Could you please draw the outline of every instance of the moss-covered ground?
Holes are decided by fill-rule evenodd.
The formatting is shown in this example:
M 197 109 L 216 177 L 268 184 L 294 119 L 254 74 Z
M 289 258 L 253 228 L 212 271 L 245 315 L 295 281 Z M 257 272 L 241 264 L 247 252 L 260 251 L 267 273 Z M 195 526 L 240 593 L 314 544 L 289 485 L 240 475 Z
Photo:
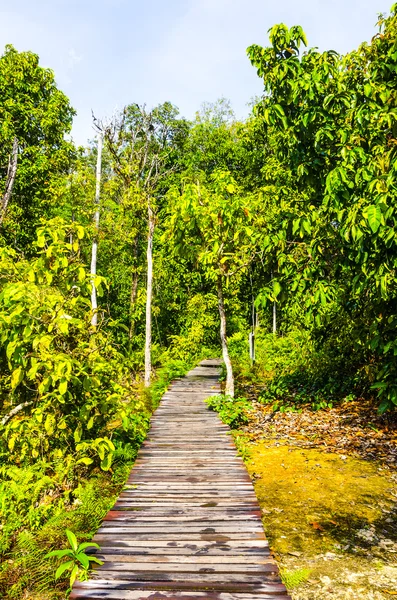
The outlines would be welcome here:
M 264 526 L 272 550 L 280 565 L 284 580 L 294 600 L 329 600 L 333 599 L 378 600 L 397 596 L 397 511 L 396 474 L 386 466 L 360 458 L 328 452 L 320 449 L 302 448 L 264 438 L 257 440 L 247 433 L 239 438 L 239 447 L 242 451 L 262 509 Z

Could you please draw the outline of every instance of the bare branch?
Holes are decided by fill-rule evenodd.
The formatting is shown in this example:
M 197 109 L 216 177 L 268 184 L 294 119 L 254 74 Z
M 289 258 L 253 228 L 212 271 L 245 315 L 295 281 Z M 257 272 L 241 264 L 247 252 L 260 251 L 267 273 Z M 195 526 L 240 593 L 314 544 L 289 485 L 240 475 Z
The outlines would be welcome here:
M 0 212 L 0 227 L 2 226 L 4 218 L 6 214 L 8 205 L 11 197 L 14 184 L 16 176 L 17 169 L 18 153 L 18 140 L 15 136 L 13 143 L 12 151 L 10 156 L 8 165 L 6 181 L 5 192 L 1 201 Z
M 3 417 L 1 421 L 1 425 L 5 425 L 11 418 L 17 414 L 22 410 L 27 407 L 33 405 L 33 401 L 28 401 L 18 405 L 9 412 L 8 414 Z

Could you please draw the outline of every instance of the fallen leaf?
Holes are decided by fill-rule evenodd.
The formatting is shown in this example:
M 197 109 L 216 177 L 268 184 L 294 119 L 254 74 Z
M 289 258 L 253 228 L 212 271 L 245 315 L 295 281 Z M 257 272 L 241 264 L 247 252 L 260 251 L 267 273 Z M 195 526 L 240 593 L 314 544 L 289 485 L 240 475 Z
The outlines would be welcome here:
M 324 531 L 324 529 L 320 524 L 316 522 L 311 522 L 313 523 L 310 523 L 314 529 L 321 531 Z

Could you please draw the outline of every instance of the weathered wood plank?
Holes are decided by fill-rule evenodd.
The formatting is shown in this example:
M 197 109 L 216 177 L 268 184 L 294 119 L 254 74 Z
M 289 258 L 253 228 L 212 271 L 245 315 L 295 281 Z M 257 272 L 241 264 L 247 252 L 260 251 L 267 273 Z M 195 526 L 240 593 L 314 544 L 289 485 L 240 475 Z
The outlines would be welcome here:
M 217 370 L 207 361 L 184 378 L 176 381 L 164 395 L 161 405 L 153 418 L 148 438 L 142 446 L 133 470 L 113 508 L 108 513 L 94 539 L 102 548 L 90 551 L 104 561 L 104 565 L 94 570 L 89 581 L 75 583 L 70 598 L 122 600 L 256 600 L 290 600 L 286 590 L 279 577 L 276 564 L 271 556 L 261 523 L 261 514 L 251 481 L 231 439 L 229 430 L 203 402 L 205 398 L 218 392 Z
M 131 572 L 138 573 L 142 573 L 144 577 L 149 573 L 161 573 L 172 574 L 179 573 L 200 575 L 203 574 L 220 574 L 230 576 L 230 563 L 225 562 L 221 563 L 208 562 L 202 563 L 190 562 L 160 563 L 128 561 L 121 557 L 106 555 L 100 557 L 106 561 L 106 571 L 125 572 L 130 577 Z M 234 575 L 264 574 L 273 573 L 277 570 L 273 561 L 258 564 L 248 563 L 233 563 L 232 571 Z M 101 577 L 106 572 L 99 568 L 98 572 Z
M 217 555 L 215 556 L 194 554 L 186 555 L 181 554 L 161 555 L 156 554 L 150 555 L 138 554 L 123 554 L 124 550 L 115 548 L 117 549 L 109 550 L 104 553 L 99 551 L 95 553 L 96 557 L 104 561 L 114 562 L 123 561 L 123 563 L 133 563 L 130 568 L 135 569 L 137 565 L 160 565 L 161 570 L 174 570 L 174 568 L 186 564 L 186 569 L 193 568 L 197 570 L 200 565 L 211 567 L 227 569 L 226 573 L 230 571 L 229 564 L 237 565 L 237 568 L 249 568 L 252 566 L 256 567 L 267 563 L 270 552 L 267 553 L 267 557 L 260 554 L 256 556 L 252 554 L 247 554 L 227 556 Z M 232 569 L 235 570 L 235 565 Z
M 121 579 L 115 579 L 98 579 L 92 579 L 87 582 L 80 582 L 76 588 L 84 589 L 116 589 L 118 593 L 123 590 L 133 590 L 174 591 L 193 591 L 192 586 L 195 591 L 205 591 L 209 592 L 213 591 L 251 594 L 265 594 L 277 596 L 286 593 L 284 585 L 279 583 L 265 583 L 231 582 L 213 582 L 203 581 L 202 583 L 185 581 L 152 581 L 148 582 L 138 581 L 128 581 Z
M 164 511 L 158 515 L 154 515 L 149 512 L 142 512 L 114 510 L 108 512 L 104 520 L 112 522 L 138 520 L 141 522 L 161 523 L 166 515 L 167 522 L 181 522 L 185 523 L 192 522 L 198 523 L 211 522 L 222 522 L 226 521 L 231 522 L 235 521 L 244 522 L 253 520 L 257 522 L 260 515 L 260 511 L 242 511 L 244 512 L 215 513 L 217 514 L 194 511 L 194 514 L 190 511 L 181 511 L 171 510 L 164 513 Z
M 79 598 L 84 598 L 88 600 L 98 600 L 102 599 L 115 600 L 184 600 L 255 600 L 252 594 L 220 592 L 195 592 L 163 591 L 157 592 L 140 590 L 136 591 L 132 590 L 103 590 L 87 589 L 78 583 L 75 586 L 70 596 L 71 600 Z M 282 593 L 272 594 L 260 593 L 255 595 L 262 600 L 290 600 L 290 596 Z

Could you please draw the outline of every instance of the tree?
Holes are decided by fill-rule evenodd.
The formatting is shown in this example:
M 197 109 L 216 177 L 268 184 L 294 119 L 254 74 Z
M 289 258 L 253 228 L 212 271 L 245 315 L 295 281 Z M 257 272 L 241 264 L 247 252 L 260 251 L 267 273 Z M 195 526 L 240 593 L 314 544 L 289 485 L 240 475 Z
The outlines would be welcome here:
M 394 275 L 396 258 L 394 239 L 397 226 L 395 207 L 395 165 L 397 148 L 393 141 L 396 135 L 395 87 L 394 74 L 396 67 L 395 40 L 397 24 L 397 5 L 393 5 L 391 16 L 379 19 L 380 33 L 370 42 L 343 57 L 332 51 L 320 53 L 313 48 L 299 57 L 299 45 L 306 42 L 302 28 L 278 25 L 270 30 L 270 47 L 251 46 L 248 50 L 251 61 L 264 79 L 266 94 L 255 110 L 269 141 L 273 174 L 267 174 L 281 200 L 270 231 L 263 241 L 264 253 L 275 257 L 279 267 L 278 284 L 284 291 L 294 295 L 295 309 L 299 303 L 306 308 L 306 322 L 316 329 L 322 344 L 327 336 L 334 336 L 334 345 L 348 357 L 355 356 L 357 370 L 365 371 L 367 382 L 380 392 L 382 410 L 397 403 L 395 344 L 392 332 L 396 324 L 394 306 L 397 294 L 397 281 Z M 280 183 L 289 179 L 287 190 Z
M 217 295 L 220 320 L 220 337 L 223 357 L 227 374 L 225 391 L 227 395 L 234 397 L 234 382 L 233 371 L 227 345 L 227 321 L 224 296 L 232 278 L 236 278 L 246 272 L 254 256 L 255 248 L 256 231 L 260 223 L 260 203 L 257 196 L 246 194 L 239 188 L 229 172 L 219 171 L 212 174 L 208 180 L 202 175 L 202 181 L 186 182 L 181 189 L 174 187 L 169 193 L 169 214 L 167 238 L 172 236 L 175 253 L 183 257 L 188 257 L 194 260 L 197 269 L 202 270 L 215 287 Z
M 64 184 L 64 177 L 74 158 L 73 144 L 64 140 L 64 134 L 70 132 L 74 111 L 71 107 L 67 98 L 56 86 L 53 71 L 39 67 L 39 57 L 31 52 L 18 52 L 11 46 L 6 46 L 5 52 L 0 59 L 0 120 L 2 124 L 0 132 L 0 195 L 3 199 L 1 208 L 2 234 L 7 243 L 22 247 L 29 251 L 29 247 L 34 239 L 34 227 L 42 216 L 51 214 L 53 209 L 52 198 L 57 187 Z M 11 193 L 13 199 L 10 203 Z
M 94 223 L 95 228 L 94 237 L 92 244 L 91 265 L 91 283 L 92 287 L 91 296 L 91 300 L 92 314 L 91 325 L 95 327 L 98 323 L 97 302 L 97 297 L 95 280 L 97 269 L 97 260 L 98 238 L 100 211 L 100 200 L 101 180 L 102 158 L 102 152 L 103 138 L 101 133 L 99 133 L 97 139 L 97 156 L 96 179 L 95 206 Z
M 174 169 L 173 157 L 177 148 L 184 140 L 186 129 L 185 121 L 177 119 L 177 110 L 168 102 L 148 112 L 145 107 L 134 104 L 126 107 L 118 120 L 105 130 L 105 136 L 109 150 L 113 158 L 114 170 L 124 183 L 126 198 L 132 212 L 142 220 L 146 212 L 147 237 L 146 256 L 147 277 L 146 290 L 145 351 L 145 387 L 149 386 L 151 378 L 152 314 L 153 278 L 153 242 L 157 217 L 157 205 L 162 194 L 161 187 L 167 175 Z M 135 249 L 137 249 L 139 242 L 139 231 L 136 231 Z M 132 289 L 137 284 L 133 278 Z M 131 292 L 131 298 L 135 298 L 135 293 Z

